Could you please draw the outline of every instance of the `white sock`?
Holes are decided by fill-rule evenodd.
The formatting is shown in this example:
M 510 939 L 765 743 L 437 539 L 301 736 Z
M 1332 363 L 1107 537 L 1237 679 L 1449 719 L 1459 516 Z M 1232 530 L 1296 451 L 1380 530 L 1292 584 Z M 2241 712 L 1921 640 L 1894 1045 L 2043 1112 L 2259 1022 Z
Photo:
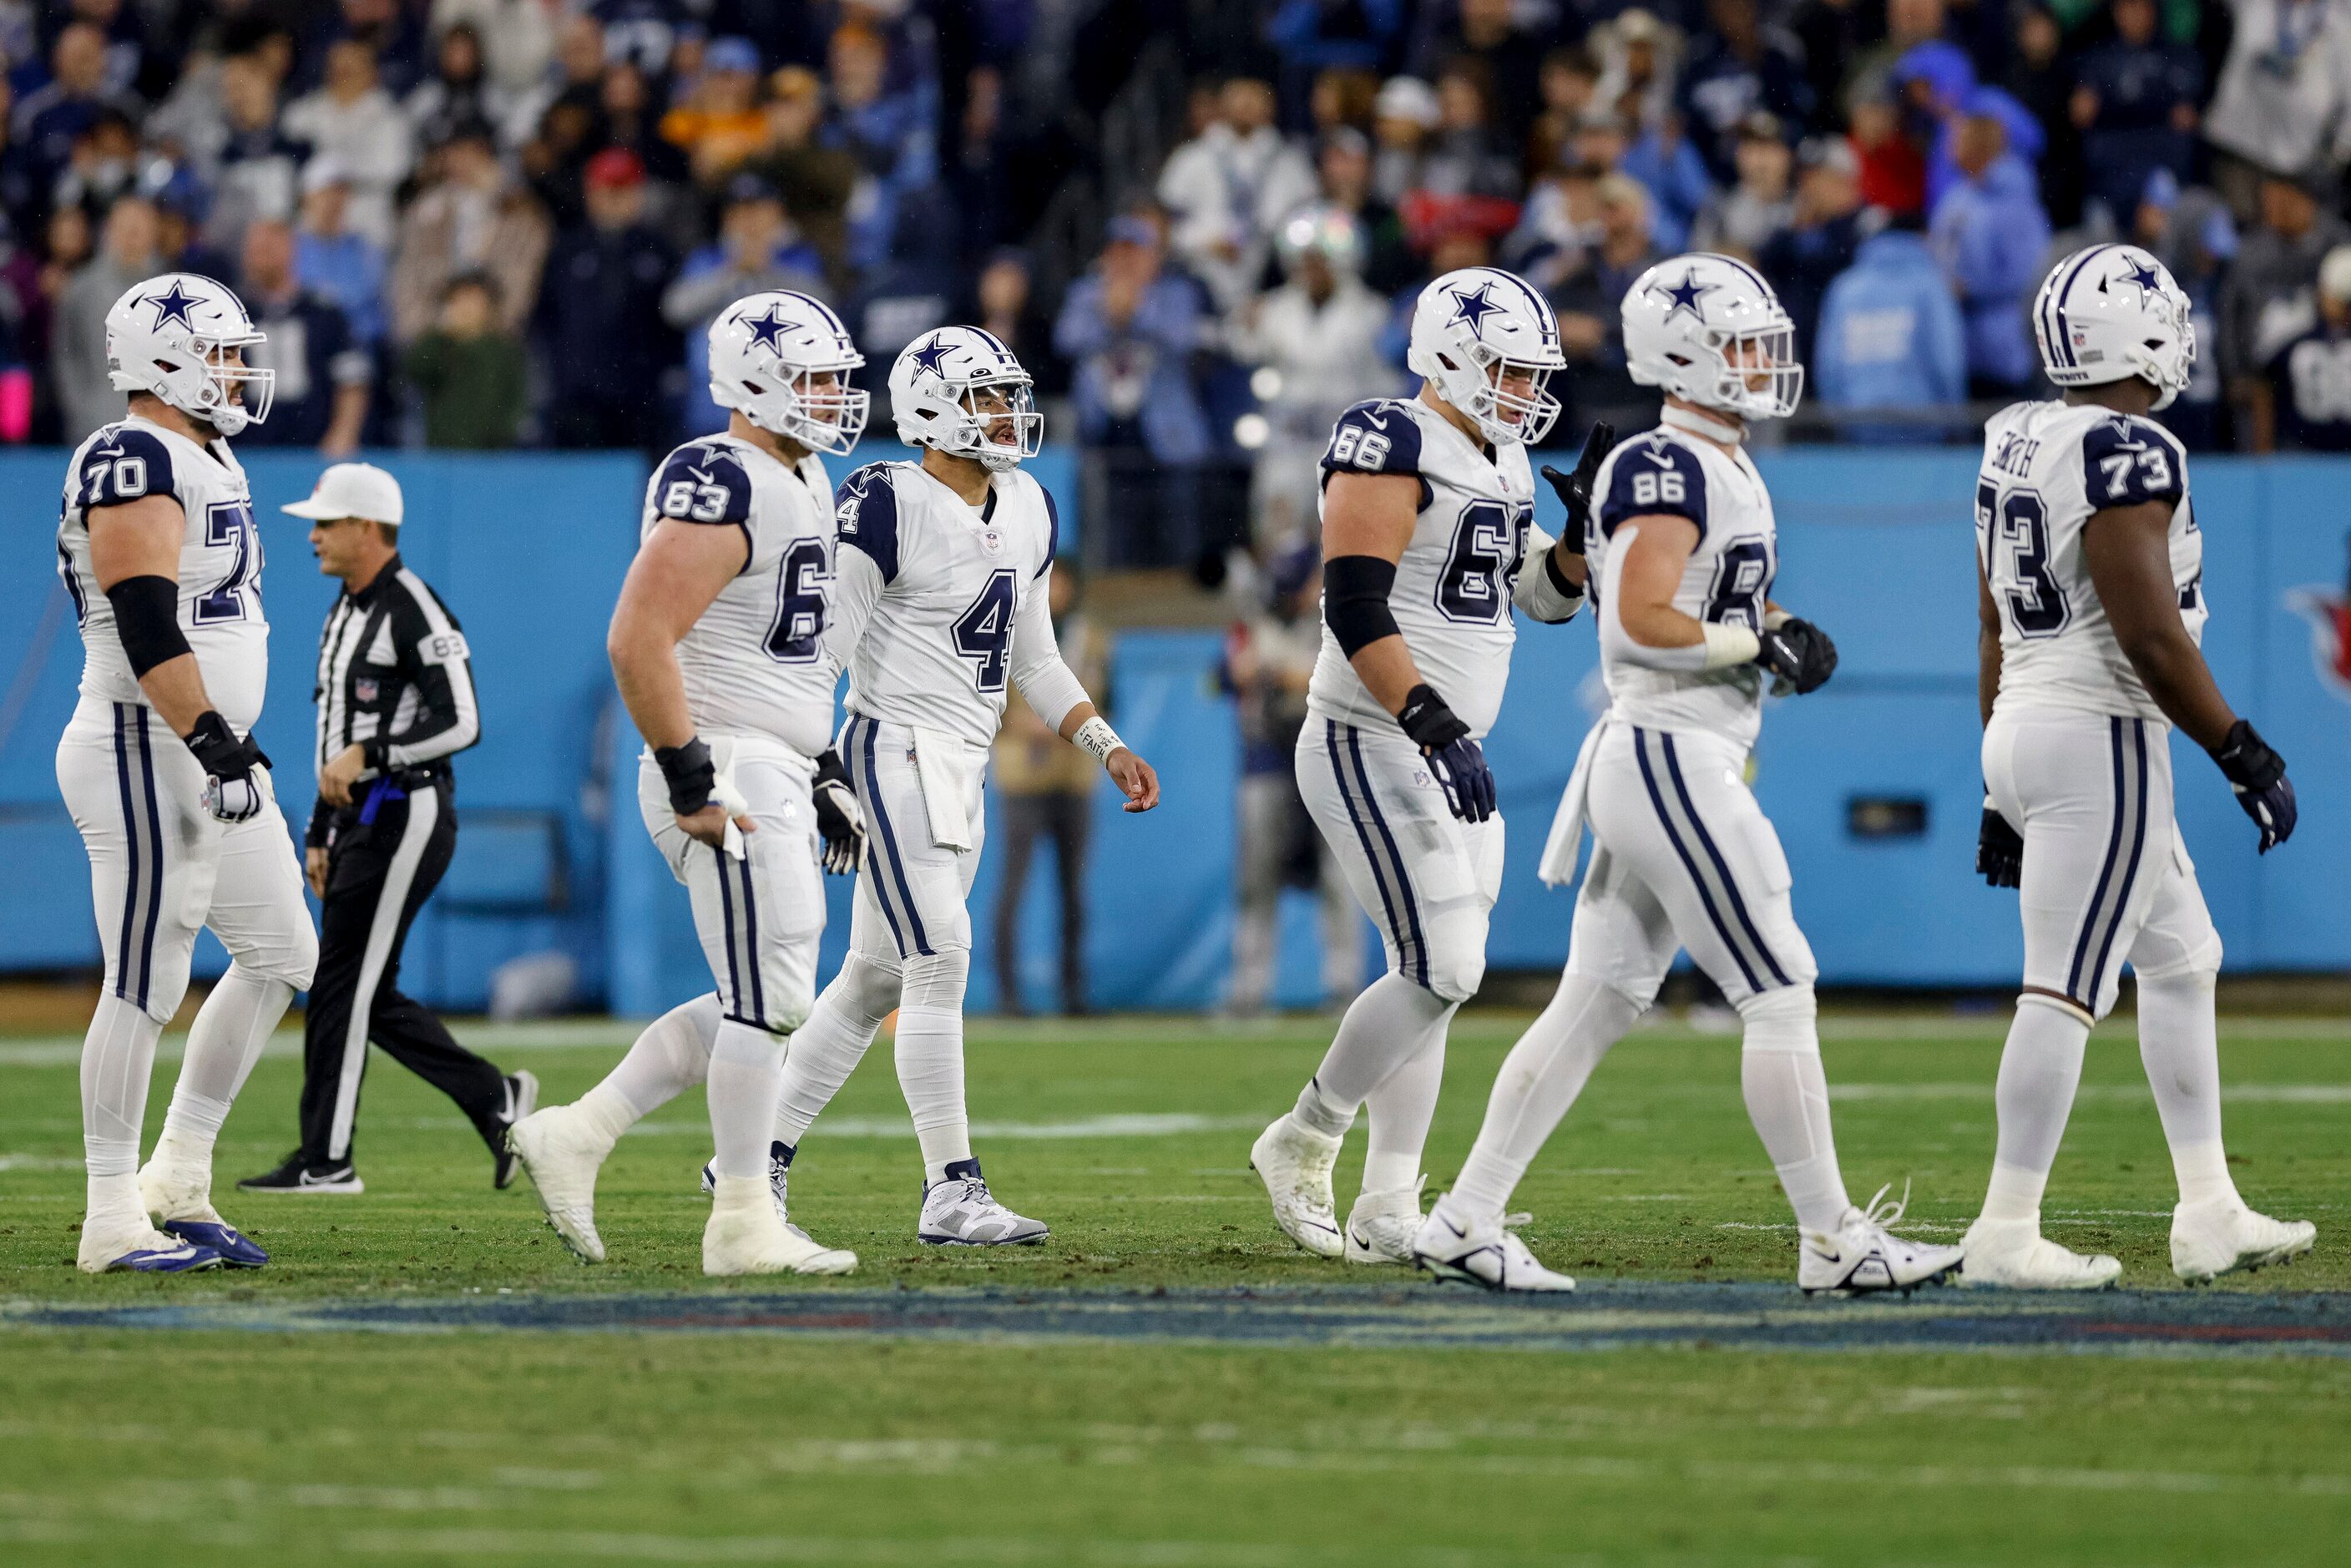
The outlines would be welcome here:
M 1552 1001 L 1510 1050 L 1496 1079 L 1478 1139 L 1448 1197 L 1464 1218 L 1499 1221 L 1519 1182 L 1608 1051 L 1632 1028 L 1643 1009 L 1613 988 L 1573 972 L 1565 974 Z
M 235 961 L 198 1010 L 157 1148 L 159 1156 L 168 1145 L 173 1160 L 195 1174 L 208 1174 L 213 1149 L 232 1104 L 291 1000 L 294 989 L 283 981 L 260 976 Z
M 2090 1028 L 2075 1009 L 2056 1000 L 2028 992 L 2022 995 L 2004 1047 L 1996 1082 L 1998 1133 L 1994 1168 L 1981 1218 L 1992 1221 L 2038 1220 L 2041 1201 L 2078 1087 Z
M 1349 1007 L 1314 1077 L 1321 1096 L 1333 1106 L 1359 1106 L 1404 1063 L 1416 1055 L 1432 1026 L 1439 1026 L 1456 1005 L 1392 971 L 1364 988 Z
M 1458 1005 L 1447 1007 L 1424 1032 L 1418 1048 L 1365 1098 L 1369 1138 L 1362 1191 L 1368 1193 L 1389 1193 L 1418 1186 L 1426 1136 L 1442 1087 L 1447 1030 Z
M 1824 1075 L 1819 1053 L 1815 998 L 1810 984 L 1775 988 L 1750 998 L 1739 1007 L 1746 1025 L 1742 1051 L 1742 1089 L 1749 1113 L 1801 1226 L 1815 1231 L 1834 1231 L 1851 1207 L 1835 1153 Z
M 852 950 L 833 979 L 820 995 L 802 1028 L 791 1037 L 776 1116 L 775 1139 L 794 1148 L 860 1062 L 889 1013 L 899 1007 L 903 976 Z
M 86 1036 L 80 1069 L 88 1198 L 85 1229 L 99 1225 L 122 1227 L 144 1221 L 136 1180 L 143 1114 L 161 1024 L 133 1004 L 110 993 L 101 996 Z
M 947 1166 L 972 1160 L 965 1089 L 962 1008 L 968 970 L 968 950 L 956 949 L 907 959 L 894 1048 L 896 1070 L 920 1145 L 927 1183 L 947 1180 Z
M 575 1104 L 586 1125 L 601 1139 L 607 1152 L 636 1122 L 707 1079 L 722 1017 L 719 998 L 712 991 L 676 1007 L 646 1027 L 613 1070 Z
M 774 1106 L 782 1070 L 784 1042 L 755 1026 L 726 1019 L 720 1023 L 709 1062 L 706 1092 L 714 1136 L 716 1173 L 720 1176 L 766 1177 Z
M 1353 1103 L 1343 1106 L 1332 1100 L 1322 1089 L 1319 1079 L 1311 1079 L 1301 1091 L 1290 1113 L 1292 1120 L 1305 1128 L 1332 1136 L 1343 1137 L 1355 1120 L 1357 1106 Z
M 2210 973 L 2193 972 L 2137 980 L 2140 1054 L 2170 1149 L 2182 1203 L 2239 1201 L 2222 1142 L 2214 978 Z

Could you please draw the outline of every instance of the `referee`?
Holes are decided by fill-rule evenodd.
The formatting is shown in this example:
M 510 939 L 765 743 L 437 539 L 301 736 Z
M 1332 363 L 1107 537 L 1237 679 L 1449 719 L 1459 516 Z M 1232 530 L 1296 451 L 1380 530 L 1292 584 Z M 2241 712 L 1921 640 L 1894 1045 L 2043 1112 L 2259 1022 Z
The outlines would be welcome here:
M 458 1044 L 431 1011 L 396 988 L 401 953 L 412 922 L 450 864 L 456 835 L 450 758 L 479 739 L 479 718 L 466 643 L 456 622 L 396 550 L 403 497 L 391 474 L 363 463 L 328 467 L 309 498 L 281 509 L 312 522 L 309 538 L 322 571 L 345 584 L 321 635 L 316 682 L 318 800 L 306 839 L 305 876 L 323 904 L 319 962 L 308 998 L 300 1145 L 274 1171 L 238 1183 L 243 1190 L 336 1194 L 363 1192 L 350 1146 L 370 1040 L 456 1101 L 492 1150 L 495 1186 L 508 1186 L 515 1169 L 505 1129 L 534 1108 L 538 1085 L 528 1071 L 507 1075 Z

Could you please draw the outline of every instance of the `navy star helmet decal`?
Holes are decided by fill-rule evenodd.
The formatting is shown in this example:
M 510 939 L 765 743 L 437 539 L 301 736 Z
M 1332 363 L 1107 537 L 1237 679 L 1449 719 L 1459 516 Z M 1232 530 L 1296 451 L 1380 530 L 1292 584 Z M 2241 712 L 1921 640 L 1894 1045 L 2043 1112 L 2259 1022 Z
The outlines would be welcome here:
M 778 307 L 771 303 L 764 318 L 744 318 L 743 324 L 750 329 L 754 345 L 780 354 L 782 336 L 794 329 L 800 324 L 780 317 Z
M 1706 321 L 1701 302 L 1703 296 L 1719 288 L 1720 285 L 1701 285 L 1696 282 L 1695 268 L 1687 268 L 1683 278 L 1678 284 L 1667 285 L 1661 280 L 1651 285 L 1648 291 L 1654 296 L 1660 294 L 1670 301 L 1666 319 L 1669 321 L 1677 314 L 1685 310 L 1702 324 Z
M 2152 294 L 2161 286 L 2159 277 L 2153 266 L 2142 261 L 2134 264 L 2130 271 L 2116 280 L 2132 282 L 2148 294 Z
M 912 353 L 910 357 L 922 370 L 944 380 L 943 361 L 953 350 L 953 345 L 945 339 L 943 334 L 935 334 L 930 341 Z
M 204 302 L 200 298 L 187 294 L 179 281 L 174 279 L 169 293 L 142 298 L 140 303 L 154 307 L 158 312 L 152 329 L 160 329 L 166 322 L 174 321 L 193 331 L 193 326 L 190 312 Z
M 1482 337 L 1482 323 L 1486 316 L 1500 312 L 1504 308 L 1490 298 L 1491 284 L 1480 283 L 1474 291 L 1457 289 L 1449 291 L 1449 297 L 1456 302 L 1456 310 L 1448 324 L 1468 323 L 1474 333 Z

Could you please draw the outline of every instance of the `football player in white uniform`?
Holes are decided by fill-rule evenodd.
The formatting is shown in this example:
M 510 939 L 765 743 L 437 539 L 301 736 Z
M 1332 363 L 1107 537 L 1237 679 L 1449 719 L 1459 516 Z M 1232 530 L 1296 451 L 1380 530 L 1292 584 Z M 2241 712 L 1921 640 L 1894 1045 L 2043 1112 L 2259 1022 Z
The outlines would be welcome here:
M 1339 418 L 1322 458 L 1323 634 L 1295 762 L 1303 799 L 1361 904 L 1381 928 L 1389 971 L 1358 995 L 1296 1105 L 1268 1126 L 1250 1151 L 1280 1229 L 1309 1252 L 1365 1263 L 1405 1263 L 1420 1220 L 1421 1155 L 1441 1082 L 1447 1023 L 1482 980 L 1489 915 L 1502 872 L 1503 826 L 1480 744 L 1501 703 L 1515 632 L 1513 603 L 1541 621 L 1564 622 L 1583 605 L 1583 558 L 1532 528 L 1533 479 L 1525 448 L 1545 435 L 1561 411 L 1544 382 L 1565 364 L 1552 307 L 1519 277 L 1473 267 L 1439 277 L 1421 292 L 1411 328 L 1409 364 L 1425 380 L 1416 397 L 1359 402 Z M 1366 1105 L 1371 1124 L 1363 1185 L 1343 1235 L 1336 1218 L 1331 1175 L 1345 1133 Z
M 972 939 L 967 901 L 985 841 L 982 794 L 988 748 L 1001 723 L 1009 678 L 1039 716 L 1102 764 L 1137 813 L 1158 803 L 1157 776 L 1100 716 L 1057 650 L 1048 602 L 1059 528 L 1050 493 L 1017 465 L 1038 452 L 1042 433 L 1028 374 L 1000 340 L 977 328 L 948 326 L 921 336 L 899 355 L 889 382 L 899 437 L 924 451 L 920 462 L 872 464 L 848 476 L 837 495 L 838 577 L 829 644 L 850 672 L 846 722 L 839 742 L 869 826 L 847 958 L 793 1043 L 775 1117 L 774 1170 L 779 1186 L 801 1136 L 860 1060 L 884 1019 L 896 1009 L 895 1061 L 925 1166 L 917 1238 L 928 1244 L 995 1245 L 1041 1241 L 1049 1229 L 995 1200 L 971 1149 L 964 1089 L 962 1013 Z
M 265 701 L 267 627 L 258 590 L 262 559 L 246 476 L 227 443 L 269 412 L 273 372 L 246 367 L 244 354 L 265 340 L 232 291 L 205 277 L 172 273 L 132 287 L 105 319 L 111 385 L 130 394 L 128 415 L 83 440 L 68 467 L 57 545 L 58 567 L 77 610 L 86 653 L 79 703 L 57 750 L 57 781 L 89 852 L 104 965 L 103 992 L 86 1039 L 81 1073 L 89 1197 L 77 1260 L 84 1271 L 258 1268 L 266 1254 L 225 1222 L 210 1203 L 211 1150 L 232 1102 L 295 992 L 308 986 L 318 954 L 297 860 L 251 729 Z M 160 1141 L 145 1170 L 136 1164 L 156 1041 L 185 995 L 196 933 L 209 924 L 234 960 L 197 1014 Z
M 848 384 L 862 359 L 840 317 L 810 296 L 778 290 L 747 296 L 710 326 L 712 397 L 731 413 L 726 432 L 675 449 L 648 486 L 637 554 L 615 610 L 608 643 L 620 694 L 646 741 L 637 791 L 645 826 L 690 899 L 716 989 L 654 1021 L 612 1073 L 574 1105 L 545 1109 L 516 1124 L 509 1137 L 558 1235 L 589 1262 L 605 1255 L 591 1208 L 596 1171 L 625 1129 L 667 1100 L 705 1081 L 716 1152 L 703 1260 L 705 1274 L 841 1273 L 855 1268 L 854 1253 L 819 1246 L 788 1221 L 768 1183 L 768 1145 L 786 1041 L 809 1015 L 825 911 L 820 862 L 840 872 L 854 865 L 862 824 L 837 757 L 828 747 L 837 672 L 822 646 L 833 572 L 831 488 L 818 453 L 847 454 L 864 426 L 869 394 Z
M 2088 1031 L 2114 1006 L 2126 958 L 2137 975 L 2140 1051 L 2171 1153 L 2179 1192 L 2170 1236 L 2174 1272 L 2193 1282 L 2309 1250 L 2314 1226 L 2278 1221 L 2247 1208 L 2231 1178 L 2221 1136 L 2214 990 L 2222 949 L 2174 821 L 2169 734 L 2175 725 L 2209 753 L 2258 828 L 2262 853 L 2285 841 L 2295 825 L 2295 798 L 2282 759 L 2225 701 L 2203 659 L 2202 537 L 2192 513 L 2184 447 L 2151 418 L 2188 384 L 2195 350 L 2189 301 L 2159 261 L 2134 245 L 2098 245 L 2065 259 L 2043 285 L 2033 319 L 2044 366 L 2062 400 L 2012 404 L 1988 422 L 1976 503 L 1980 576 L 1980 682 L 1987 796 L 1978 867 L 1994 885 L 2021 886 L 2025 981 L 1997 1078 L 1998 1146 L 1983 1211 L 1966 1237 L 1966 1284 L 2087 1289 L 2112 1283 L 2121 1266 L 2112 1256 L 2082 1257 L 2039 1235 L 2039 1206 L 2078 1083 Z
M 1829 679 L 1837 658 L 1827 636 L 1771 601 L 1777 532 L 1770 496 L 1742 445 L 1749 422 L 1792 413 L 1803 384 L 1789 317 L 1762 277 L 1732 257 L 1698 254 L 1661 262 L 1635 280 L 1621 307 L 1631 377 L 1666 393 L 1660 425 L 1619 445 L 1599 467 L 1588 542 L 1609 711 L 1586 737 L 1543 859 L 1546 882 L 1571 880 L 1586 820 L 1596 841 L 1574 912 L 1570 954 L 1557 995 L 1505 1060 L 1479 1139 L 1453 1189 L 1434 1205 L 1413 1246 L 1416 1261 L 1438 1274 L 1500 1290 L 1568 1291 L 1573 1281 L 1542 1268 L 1509 1228 L 1504 1211 L 1513 1189 L 1602 1057 L 1649 1006 L 1678 947 L 1686 947 L 1744 1017 L 1742 1081 L 1747 1107 L 1799 1219 L 1802 1288 L 1847 1292 L 1909 1287 L 1944 1275 L 1959 1259 L 1957 1248 L 1915 1246 L 1886 1232 L 1900 1206 L 1865 1211 L 1849 1202 L 1834 1151 L 1817 1037 L 1813 956 L 1792 915 L 1787 860 L 1744 779 L 1767 679 L 1807 694 Z

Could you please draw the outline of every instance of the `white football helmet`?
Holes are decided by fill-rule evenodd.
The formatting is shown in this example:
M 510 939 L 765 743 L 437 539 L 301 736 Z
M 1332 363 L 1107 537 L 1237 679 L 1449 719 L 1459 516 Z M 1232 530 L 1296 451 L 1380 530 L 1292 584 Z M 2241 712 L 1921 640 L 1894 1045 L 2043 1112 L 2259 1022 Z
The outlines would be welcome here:
M 2191 302 L 2161 262 L 2137 245 L 2109 244 L 2088 247 L 2060 262 L 2041 287 L 2034 306 L 2034 328 L 2046 375 L 2059 388 L 2097 385 L 2141 375 L 2158 389 L 2154 410 L 2167 408 L 2189 382 L 2196 350 Z
M 1754 268 L 1730 256 L 1694 252 L 1655 264 L 1632 283 L 1620 307 L 1629 378 L 1704 408 L 1750 419 L 1788 417 L 1800 403 L 1805 373 L 1796 353 L 1793 321 L 1767 281 Z
M 865 363 L 841 318 L 820 301 L 807 294 L 778 290 L 748 295 L 720 313 L 709 328 L 710 392 L 717 406 L 741 412 L 753 424 L 817 452 L 843 455 L 856 445 L 870 415 L 870 392 L 850 386 L 849 373 Z
M 1042 414 L 1034 408 L 1032 380 L 1006 344 L 984 329 L 949 325 L 922 335 L 900 352 L 888 377 L 892 410 L 901 441 L 976 459 L 991 471 L 1001 472 L 1038 454 L 1041 447 Z M 997 389 L 1004 399 L 1008 412 L 983 412 L 976 406 L 976 395 L 983 389 Z M 990 439 L 999 430 L 1010 438 L 1005 442 Z
M 1552 372 L 1566 368 L 1555 313 L 1541 294 L 1520 277 L 1497 267 L 1462 267 L 1436 278 L 1421 292 L 1413 318 L 1407 360 L 1410 370 L 1435 383 L 1446 402 L 1470 417 L 1488 440 L 1497 444 L 1538 444 L 1558 418 L 1562 405 L 1544 387 Z M 1505 371 L 1531 376 L 1532 387 L 1524 394 L 1504 392 L 1499 384 Z
M 266 420 L 274 398 L 274 371 L 244 364 L 244 350 L 266 340 L 234 292 L 213 279 L 191 273 L 168 273 L 138 284 L 123 294 L 110 309 L 105 319 L 110 382 L 117 391 L 151 392 L 165 403 L 231 437 Z

